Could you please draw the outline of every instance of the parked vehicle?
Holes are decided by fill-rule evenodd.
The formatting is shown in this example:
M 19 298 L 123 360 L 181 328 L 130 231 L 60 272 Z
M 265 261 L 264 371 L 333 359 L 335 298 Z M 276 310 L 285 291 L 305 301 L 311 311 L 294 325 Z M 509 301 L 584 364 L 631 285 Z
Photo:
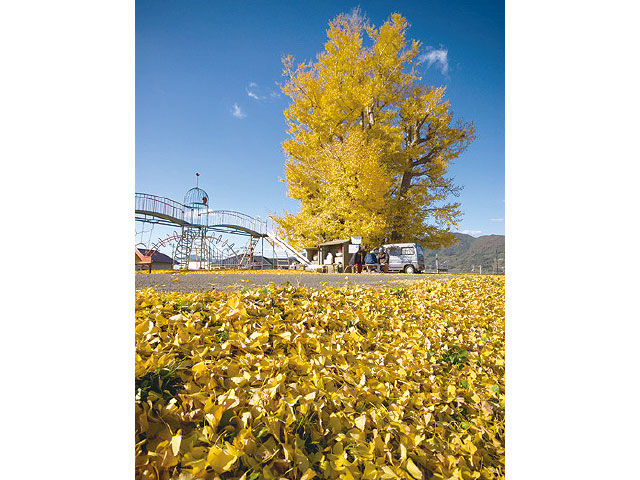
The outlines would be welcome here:
M 420 244 L 416 243 L 398 243 L 396 244 L 385 244 L 383 246 L 389 255 L 389 271 L 410 273 L 423 272 L 425 269 L 424 252 Z

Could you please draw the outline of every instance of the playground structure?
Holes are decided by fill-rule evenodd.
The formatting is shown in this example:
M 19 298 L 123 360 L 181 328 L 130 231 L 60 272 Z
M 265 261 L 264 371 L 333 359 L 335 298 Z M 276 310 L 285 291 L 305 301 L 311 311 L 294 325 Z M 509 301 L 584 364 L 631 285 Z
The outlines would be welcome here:
M 183 204 L 164 197 L 143 193 L 135 193 L 135 220 L 145 225 L 163 225 L 180 229 L 148 245 L 141 243 L 136 244 L 136 263 L 147 264 L 154 252 L 163 247 L 172 249 L 173 269 L 199 269 L 240 268 L 245 269 L 266 268 L 289 268 L 292 258 L 303 265 L 308 265 L 310 261 L 269 230 L 267 222 L 239 212 L 224 210 L 211 210 L 209 206 L 209 195 L 197 186 L 186 192 Z M 248 239 L 245 247 L 241 249 L 223 239 L 223 234 L 238 235 Z M 265 265 L 265 239 L 272 248 L 271 265 Z M 254 253 L 258 242 L 262 242 L 260 259 L 259 263 L 254 262 Z M 145 256 L 139 256 L 139 247 L 148 250 Z M 281 251 L 285 253 L 285 259 L 280 255 Z

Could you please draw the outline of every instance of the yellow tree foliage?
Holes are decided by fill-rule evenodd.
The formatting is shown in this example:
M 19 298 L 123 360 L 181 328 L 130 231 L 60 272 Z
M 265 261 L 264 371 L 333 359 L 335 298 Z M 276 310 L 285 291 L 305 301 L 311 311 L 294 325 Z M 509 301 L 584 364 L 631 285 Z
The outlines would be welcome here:
M 369 239 L 379 237 L 379 232 L 387 226 L 388 208 L 386 197 L 391 182 L 386 167 L 378 161 L 382 151 L 373 143 L 367 143 L 363 132 L 355 130 L 346 134 L 343 143 L 332 142 L 320 147 L 315 156 L 315 161 L 305 169 L 292 169 L 288 174 L 291 195 L 306 196 L 307 201 L 303 202 L 301 213 L 296 216 L 289 214 L 280 219 L 280 225 L 288 231 L 295 231 L 307 241 L 318 242 L 357 234 Z
M 319 54 L 316 61 L 295 66 L 291 55 L 283 59 L 286 81 L 283 90 L 293 101 L 285 111 L 289 138 L 282 145 L 287 156 L 285 171 L 290 197 L 301 201 L 301 210 L 296 215 L 288 212 L 277 218 L 280 233 L 299 246 L 360 234 L 366 244 L 373 245 L 386 241 L 419 241 L 429 249 L 451 244 L 455 238 L 450 231 L 460 216 L 459 203 L 446 201 L 450 195 L 457 195 L 459 190 L 445 174 L 452 160 L 462 153 L 473 139 L 475 130 L 471 123 L 453 123 L 453 114 L 448 101 L 444 100 L 444 88 L 431 88 L 421 84 L 418 74 L 420 43 L 414 40 L 409 48 L 405 39 L 407 20 L 395 13 L 380 29 L 370 26 L 357 12 L 350 16 L 341 14 L 330 23 L 325 51 Z

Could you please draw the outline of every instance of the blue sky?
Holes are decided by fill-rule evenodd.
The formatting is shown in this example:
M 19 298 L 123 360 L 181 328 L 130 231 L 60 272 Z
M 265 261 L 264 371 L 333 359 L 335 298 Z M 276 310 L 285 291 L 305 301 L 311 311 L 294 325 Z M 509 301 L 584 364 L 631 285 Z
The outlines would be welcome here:
M 298 203 L 286 196 L 286 184 L 278 180 L 284 177 L 284 154 L 280 145 L 287 135 L 283 112 L 289 102 L 276 83 L 283 82 L 281 57 L 290 54 L 299 62 L 313 60 L 324 46 L 329 21 L 342 12 L 349 13 L 356 7 L 378 27 L 394 12 L 401 13 L 410 22 L 407 37 L 422 42 L 425 55 L 432 55 L 423 65 L 423 83 L 445 87 L 456 117 L 475 122 L 477 138 L 449 170 L 458 185 L 465 187 L 459 197 L 464 213 L 459 230 L 473 235 L 504 234 L 504 170 L 504 2 L 385 1 L 365 2 L 258 2 L 210 1 L 168 2 L 137 0 L 135 16 L 135 119 L 136 133 L 135 190 L 183 201 L 184 193 L 195 184 L 195 171 L 200 173 L 199 185 L 209 193 L 212 208 L 240 211 L 264 219 L 269 215 L 298 210 Z

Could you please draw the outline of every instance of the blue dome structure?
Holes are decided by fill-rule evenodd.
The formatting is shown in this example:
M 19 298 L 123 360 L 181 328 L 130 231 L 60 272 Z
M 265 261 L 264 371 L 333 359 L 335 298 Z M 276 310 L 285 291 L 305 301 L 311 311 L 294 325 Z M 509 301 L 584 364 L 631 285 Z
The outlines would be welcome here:
M 205 210 L 209 208 L 209 197 L 206 191 L 197 187 L 194 187 L 187 191 L 184 198 L 184 205 L 189 208 L 201 210 Z

